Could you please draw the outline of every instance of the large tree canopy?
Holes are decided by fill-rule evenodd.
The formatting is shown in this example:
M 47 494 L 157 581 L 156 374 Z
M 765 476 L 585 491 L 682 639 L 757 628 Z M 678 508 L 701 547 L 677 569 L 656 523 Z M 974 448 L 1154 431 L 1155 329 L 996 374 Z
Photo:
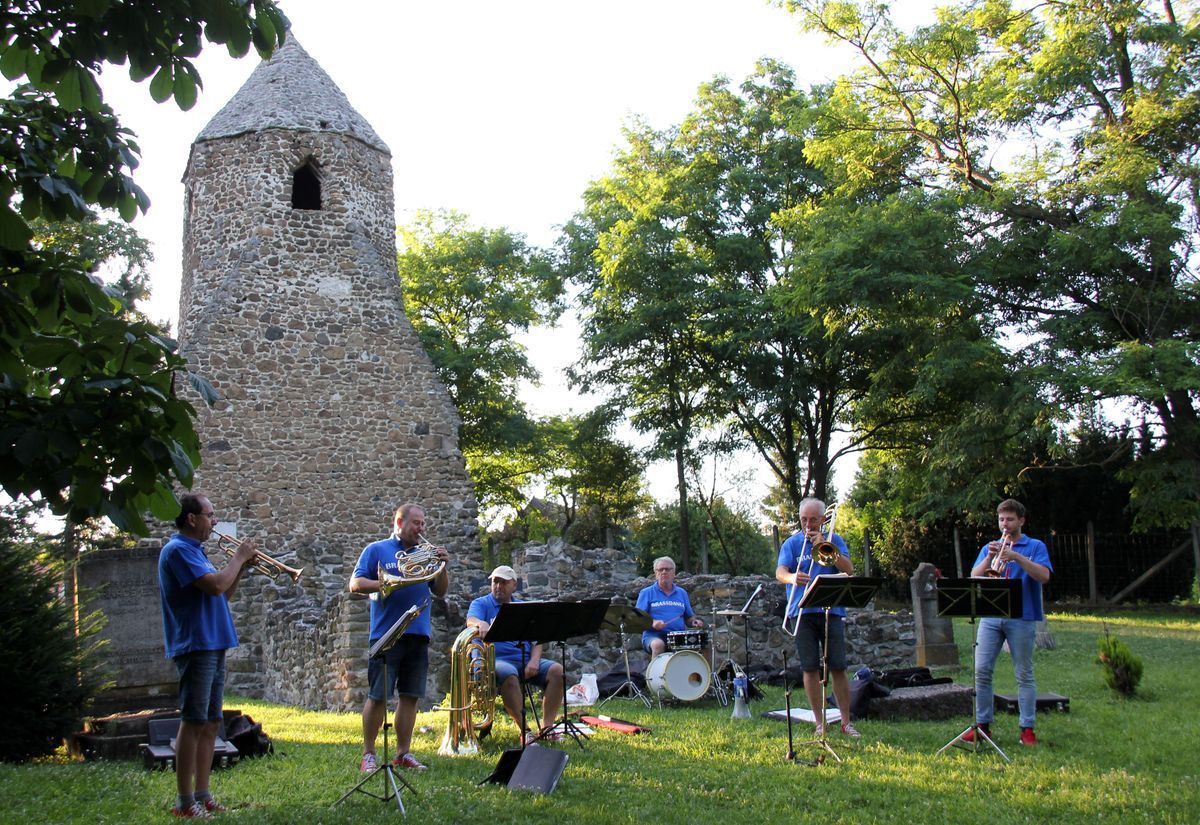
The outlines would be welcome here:
M 1200 519 L 1200 294 L 1196 272 L 1200 187 L 1200 32 L 1195 5 L 1143 0 L 1066 0 L 1017 8 L 1002 0 L 984 0 L 939 10 L 936 23 L 907 34 L 893 27 L 882 4 L 793 0 L 788 4 L 808 26 L 855 50 L 863 57 L 863 69 L 838 81 L 810 147 L 810 156 L 851 191 L 871 186 L 880 170 L 892 171 L 912 187 L 943 190 L 959 200 L 964 233 L 978 249 L 970 267 L 976 292 L 994 308 L 994 323 L 1008 325 L 1025 364 L 1024 378 L 1054 407 L 1079 410 L 1103 401 L 1121 402 L 1146 419 L 1149 437 L 1129 473 L 1140 526 L 1190 524 Z
M 126 314 L 121 299 L 90 276 L 92 262 L 79 250 L 46 244 L 34 236 L 31 220 L 86 220 L 94 207 L 117 209 L 127 221 L 149 204 L 130 176 L 137 165 L 138 147 L 103 100 L 96 78 L 104 64 L 127 64 L 134 80 L 150 79 L 150 95 L 160 102 L 172 96 L 183 109 L 194 104 L 201 80 L 192 62 L 204 40 L 227 44 L 231 54 L 244 55 L 252 44 L 265 57 L 283 39 L 287 22 L 272 0 L 178 0 L 79 2 L 16 0 L 0 16 L 0 73 L 19 84 L 0 104 L 0 483 L 11 498 L 40 495 L 55 512 L 78 522 L 102 514 L 130 531 L 145 532 L 143 515 L 148 509 L 164 519 L 177 513 L 172 481 L 190 485 L 199 454 L 191 406 L 175 395 L 174 377 L 186 374 L 186 365 L 156 325 Z

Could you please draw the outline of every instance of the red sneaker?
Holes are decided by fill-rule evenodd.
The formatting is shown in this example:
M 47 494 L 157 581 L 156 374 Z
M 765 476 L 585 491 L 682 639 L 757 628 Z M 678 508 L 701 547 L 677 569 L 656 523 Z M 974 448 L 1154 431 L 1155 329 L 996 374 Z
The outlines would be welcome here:
M 406 753 L 395 758 L 392 763 L 395 767 L 413 770 L 426 770 L 427 766 L 421 763 L 410 753 Z
M 975 729 L 971 729 L 964 734 L 961 738 L 962 741 L 969 743 L 974 743 L 976 740 L 976 733 Z M 985 724 L 981 724 L 976 726 L 981 732 L 994 741 L 994 738 L 990 730 L 990 725 Z
M 1033 728 L 1027 727 L 1022 727 L 1020 734 L 1020 744 L 1027 746 L 1036 746 L 1038 743 Z
M 211 813 L 206 810 L 203 804 L 194 801 L 189 807 L 185 808 L 172 807 L 171 814 L 176 817 L 185 818 L 209 819 L 213 818 Z

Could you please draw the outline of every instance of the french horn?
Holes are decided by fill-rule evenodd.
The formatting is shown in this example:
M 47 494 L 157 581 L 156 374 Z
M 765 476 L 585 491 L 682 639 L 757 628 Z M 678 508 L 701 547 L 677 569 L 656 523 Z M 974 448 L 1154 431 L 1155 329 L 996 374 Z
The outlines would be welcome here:
M 377 578 L 380 583 L 379 594 L 381 599 L 386 598 L 396 589 L 431 580 L 440 575 L 446 567 L 446 561 L 437 556 L 437 548 L 422 534 L 419 534 L 419 544 L 408 553 L 401 551 L 397 552 L 398 574 L 388 573 L 382 562 L 377 565 Z

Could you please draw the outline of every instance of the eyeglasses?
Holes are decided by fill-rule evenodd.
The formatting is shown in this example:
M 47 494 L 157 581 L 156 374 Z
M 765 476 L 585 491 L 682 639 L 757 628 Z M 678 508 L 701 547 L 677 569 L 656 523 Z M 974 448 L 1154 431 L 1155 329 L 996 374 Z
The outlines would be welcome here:
M 213 511 L 203 512 L 203 511 L 198 514 L 204 516 L 210 520 L 215 521 L 215 512 Z
M 674 572 L 675 568 L 656 568 L 654 572 L 657 573 Z

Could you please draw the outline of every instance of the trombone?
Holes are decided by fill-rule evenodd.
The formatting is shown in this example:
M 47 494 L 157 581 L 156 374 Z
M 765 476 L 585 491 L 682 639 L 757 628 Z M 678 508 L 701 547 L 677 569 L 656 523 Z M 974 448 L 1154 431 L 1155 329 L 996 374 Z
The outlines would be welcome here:
M 838 547 L 832 542 L 838 506 L 836 502 L 826 508 L 822 525 L 828 524 L 828 533 L 823 532 L 823 539 L 811 544 L 807 532 L 797 562 L 797 572 L 804 557 L 805 549 L 811 546 L 809 557 L 811 561 L 822 566 L 834 566 L 840 554 Z M 811 575 L 811 563 L 810 566 L 810 581 L 802 588 L 793 582 L 791 596 L 785 611 L 782 626 L 782 631 L 794 637 L 798 634 L 801 612 L 797 610 L 794 626 L 789 629 L 788 620 L 792 610 L 796 608 L 811 587 L 815 576 Z
M 293 568 L 260 551 L 256 552 L 249 565 L 255 570 L 271 578 L 283 573 L 291 577 L 293 583 L 297 583 L 303 571 L 303 568 Z M 227 557 L 231 559 L 243 543 L 233 537 L 214 529 L 213 533 L 218 539 L 218 547 Z

